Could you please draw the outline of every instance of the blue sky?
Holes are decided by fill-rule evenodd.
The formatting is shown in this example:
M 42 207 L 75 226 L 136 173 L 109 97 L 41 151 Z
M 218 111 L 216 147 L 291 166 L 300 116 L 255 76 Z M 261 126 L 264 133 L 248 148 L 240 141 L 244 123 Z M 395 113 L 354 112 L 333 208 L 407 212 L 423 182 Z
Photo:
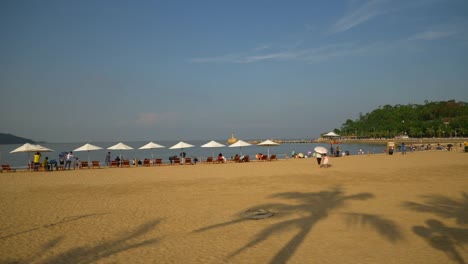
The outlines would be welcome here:
M 357 119 L 360 113 L 370 112 L 379 106 L 449 100 L 468 101 L 468 0 L 449 0 L 247 1 L 154 1 L 82 0 L 32 1 L 0 0 L 0 132 L 51 142 L 163 140 L 228 139 L 233 131 L 239 139 L 313 138 L 340 126 L 348 119 Z

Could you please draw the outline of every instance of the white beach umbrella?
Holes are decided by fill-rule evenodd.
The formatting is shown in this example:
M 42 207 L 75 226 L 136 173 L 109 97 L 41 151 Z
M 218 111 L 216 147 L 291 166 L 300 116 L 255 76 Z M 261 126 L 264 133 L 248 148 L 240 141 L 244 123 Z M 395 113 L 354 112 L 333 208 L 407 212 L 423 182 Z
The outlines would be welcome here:
M 240 154 L 242 157 L 242 147 L 250 146 L 253 145 L 249 143 L 242 140 L 239 140 L 234 143 L 228 146 L 231 147 L 239 147 L 240 149 Z
M 318 146 L 314 148 L 314 151 L 321 154 L 325 154 L 327 153 L 327 149 L 326 148 L 321 146 Z
M 181 149 L 183 151 L 184 148 L 188 148 L 193 147 L 195 146 L 188 143 L 186 143 L 182 141 L 180 141 L 180 142 L 176 144 L 169 148 L 172 149 Z
M 74 150 L 75 151 L 77 152 L 82 151 L 87 151 L 88 153 L 88 163 L 90 163 L 89 155 L 89 151 L 99 150 L 102 149 L 101 147 L 97 146 L 87 143 L 82 146 Z
M 277 146 L 280 144 L 278 143 L 277 143 L 271 140 L 266 140 L 256 145 L 261 146 L 266 146 L 268 147 L 267 150 L 267 157 L 270 157 L 269 153 L 269 146 Z
M 133 148 L 121 142 L 118 143 L 112 146 L 107 148 L 107 149 L 114 150 L 133 150 Z M 121 152 L 120 153 L 120 157 L 122 157 Z
M 157 148 L 164 148 L 164 146 L 158 144 L 153 142 L 150 142 L 145 145 L 139 148 L 140 149 L 152 149 L 150 150 Z M 153 158 L 153 152 L 151 152 L 152 158 L 153 160 L 154 156 Z
M 182 141 L 180 141 L 180 142 L 176 144 L 169 148 L 172 149 L 181 149 L 183 153 L 184 148 L 187 148 L 194 147 L 194 145 L 189 144 Z
M 212 154 L 214 158 L 214 150 L 212 149 L 220 147 L 224 147 L 226 146 L 222 144 L 212 140 L 212 141 L 209 142 L 201 146 L 203 148 L 211 148 L 212 150 Z
M 181 149 L 193 147 L 195 146 L 188 143 L 186 143 L 182 141 L 180 141 L 180 142 L 176 144 L 169 148 L 172 149 Z
M 50 152 L 54 150 L 47 148 L 37 144 L 35 144 L 26 143 L 21 146 L 11 151 L 10 153 L 25 152 Z
M 34 144 L 26 143 L 21 146 L 11 151 L 10 153 L 28 153 L 28 165 L 30 162 L 29 153 L 32 152 L 52 152 L 53 150 L 49 148 L 47 148 L 38 144 Z

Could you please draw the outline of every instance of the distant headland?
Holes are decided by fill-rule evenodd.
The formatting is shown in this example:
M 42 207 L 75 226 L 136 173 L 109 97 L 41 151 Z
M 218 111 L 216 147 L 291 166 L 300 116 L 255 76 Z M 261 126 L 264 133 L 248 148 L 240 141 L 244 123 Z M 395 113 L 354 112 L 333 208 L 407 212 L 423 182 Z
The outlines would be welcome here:
M 0 144 L 4 145 L 5 144 L 16 144 L 33 143 L 37 143 L 33 140 L 21 137 L 16 136 L 11 134 L 1 133 L 0 134 Z

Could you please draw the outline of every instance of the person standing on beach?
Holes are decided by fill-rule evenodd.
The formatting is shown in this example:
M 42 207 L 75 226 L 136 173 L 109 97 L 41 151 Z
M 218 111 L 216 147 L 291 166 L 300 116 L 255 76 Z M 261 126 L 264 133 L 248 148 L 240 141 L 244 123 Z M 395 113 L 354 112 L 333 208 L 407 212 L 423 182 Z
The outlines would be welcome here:
M 105 163 L 109 168 L 111 165 L 111 154 L 112 153 L 108 152 L 105 158 Z
M 34 166 L 35 167 L 33 167 L 35 171 L 38 171 L 40 164 L 41 153 L 40 152 L 36 152 L 34 155 L 34 160 L 33 158 Z
M 406 148 L 405 143 L 402 143 L 401 146 L 401 151 L 402 155 L 405 155 L 406 151 Z
M 73 159 L 73 155 L 71 150 L 66 156 L 65 168 L 63 169 L 66 169 L 68 165 L 68 168 L 70 171 L 71 167 L 71 163 Z
M 322 155 L 320 153 L 316 152 L 315 158 L 316 156 L 317 163 L 320 169 L 321 165 Z

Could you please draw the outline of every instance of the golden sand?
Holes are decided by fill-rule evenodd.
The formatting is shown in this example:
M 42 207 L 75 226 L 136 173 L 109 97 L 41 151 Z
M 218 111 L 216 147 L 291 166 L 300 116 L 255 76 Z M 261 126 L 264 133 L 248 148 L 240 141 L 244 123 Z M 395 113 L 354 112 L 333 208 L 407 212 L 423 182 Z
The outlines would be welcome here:
M 388 263 L 429 264 L 452 263 L 459 264 L 468 262 L 468 153 L 440 151 L 390 155 L 381 154 L 343 157 L 330 159 L 331 167 L 319 169 L 314 159 L 294 159 L 265 162 L 184 165 L 172 166 L 81 170 L 45 172 L 21 172 L 0 174 L 0 263 L 323 263 Z M 258 220 L 242 219 L 242 213 L 250 209 L 264 209 L 274 213 L 274 217 Z

